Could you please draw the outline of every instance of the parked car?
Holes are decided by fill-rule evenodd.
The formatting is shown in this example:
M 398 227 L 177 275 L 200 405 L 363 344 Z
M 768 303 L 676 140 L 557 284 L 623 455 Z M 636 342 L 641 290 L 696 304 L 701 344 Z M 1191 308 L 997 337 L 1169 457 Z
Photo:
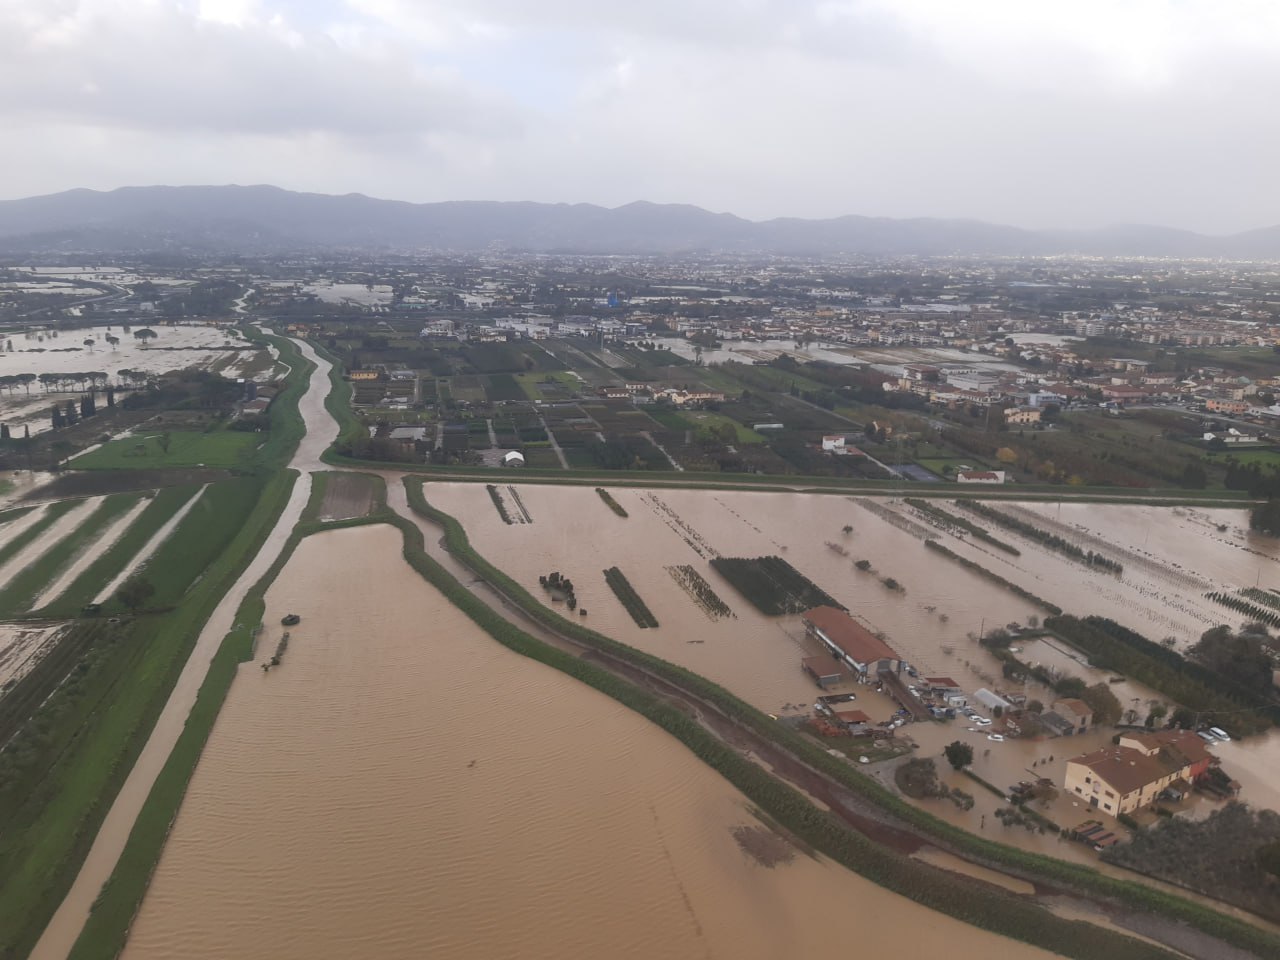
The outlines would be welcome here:
M 1231 738 L 1227 733 L 1220 728 L 1216 727 L 1211 727 L 1208 732 L 1210 733 L 1218 739 L 1224 742 L 1230 742 Z
M 987 726 L 991 725 L 992 721 L 991 719 L 979 716 L 974 716 L 974 721 L 981 726 Z
M 1218 742 L 1217 738 L 1211 733 L 1207 731 L 1199 731 L 1198 734 L 1207 744 L 1213 744 Z
M 1005 738 L 1003 735 L 997 734 L 991 734 L 986 738 L 990 741 L 997 742 L 1004 742 Z

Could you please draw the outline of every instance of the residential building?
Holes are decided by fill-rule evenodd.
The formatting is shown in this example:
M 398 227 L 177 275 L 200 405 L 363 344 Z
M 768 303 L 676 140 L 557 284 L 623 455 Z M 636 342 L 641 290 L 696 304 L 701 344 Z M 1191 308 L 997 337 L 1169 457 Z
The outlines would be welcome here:
M 1004 421 L 1010 425 L 1023 425 L 1038 424 L 1041 420 L 1042 412 L 1040 408 L 1032 406 L 1022 406 L 1005 409 L 1004 414 Z
M 1070 728 L 1069 733 L 1081 734 L 1086 733 L 1092 724 L 1092 712 L 1090 707 L 1083 701 L 1077 698 L 1063 698 L 1054 701 L 1051 707 L 1052 711 L 1068 723 Z
M 1191 731 L 1176 730 L 1122 735 L 1118 743 L 1068 760 L 1064 781 L 1065 792 L 1086 799 L 1092 807 L 1115 816 L 1152 804 L 1163 789 L 1181 782 L 1190 785 L 1204 775 L 1216 761 L 1208 752 L 1204 741 Z

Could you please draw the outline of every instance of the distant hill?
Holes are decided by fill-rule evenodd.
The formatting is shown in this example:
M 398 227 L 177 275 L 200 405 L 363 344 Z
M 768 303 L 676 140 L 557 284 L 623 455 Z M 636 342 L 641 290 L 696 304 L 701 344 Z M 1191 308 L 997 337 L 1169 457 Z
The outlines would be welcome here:
M 1044 255 L 1059 254 L 1280 259 L 1280 226 L 1221 238 L 1160 227 L 1132 225 L 1089 231 L 1032 231 L 968 220 L 870 218 L 846 216 L 820 220 L 785 218 L 756 222 L 687 205 L 638 202 L 611 209 L 589 204 L 465 201 L 422 204 L 376 199 L 357 194 L 339 196 L 289 191 L 271 186 L 126 187 L 107 192 L 79 189 L 51 195 L 0 202 L 0 251 L 11 253 L 267 253 L 321 251 L 503 250 L 566 253 L 655 253 L 722 252 L 794 254 Z

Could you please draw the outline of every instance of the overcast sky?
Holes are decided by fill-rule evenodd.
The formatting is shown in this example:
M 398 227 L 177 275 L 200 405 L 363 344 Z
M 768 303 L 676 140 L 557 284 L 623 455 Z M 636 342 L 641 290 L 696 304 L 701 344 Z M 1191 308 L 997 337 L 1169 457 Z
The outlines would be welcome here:
M 0 197 L 13 198 L 81 186 L 102 189 L 135 184 L 270 183 L 289 188 L 410 200 L 515 199 L 622 204 L 636 199 L 691 203 L 748 217 L 866 215 L 970 217 L 1030 227 L 1085 227 L 1137 221 L 1222 233 L 1280 223 L 1280 133 L 1275 102 L 1280 86 L 1280 4 L 1270 0 L 427 0 L 0 0 Z

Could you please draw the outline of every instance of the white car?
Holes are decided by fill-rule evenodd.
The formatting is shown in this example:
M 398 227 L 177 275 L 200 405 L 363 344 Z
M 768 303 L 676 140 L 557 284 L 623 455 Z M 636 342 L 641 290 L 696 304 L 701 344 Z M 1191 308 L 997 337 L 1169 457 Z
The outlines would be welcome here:
M 1231 738 L 1225 731 L 1217 727 L 1211 727 L 1208 732 L 1214 736 L 1219 740 L 1225 742 L 1230 742 Z
M 1006 738 L 1002 735 L 998 734 L 991 734 L 986 738 L 990 741 L 995 742 L 1004 742 Z
M 979 716 L 974 716 L 974 722 L 981 726 L 988 726 L 992 724 L 992 720 L 991 719 Z

